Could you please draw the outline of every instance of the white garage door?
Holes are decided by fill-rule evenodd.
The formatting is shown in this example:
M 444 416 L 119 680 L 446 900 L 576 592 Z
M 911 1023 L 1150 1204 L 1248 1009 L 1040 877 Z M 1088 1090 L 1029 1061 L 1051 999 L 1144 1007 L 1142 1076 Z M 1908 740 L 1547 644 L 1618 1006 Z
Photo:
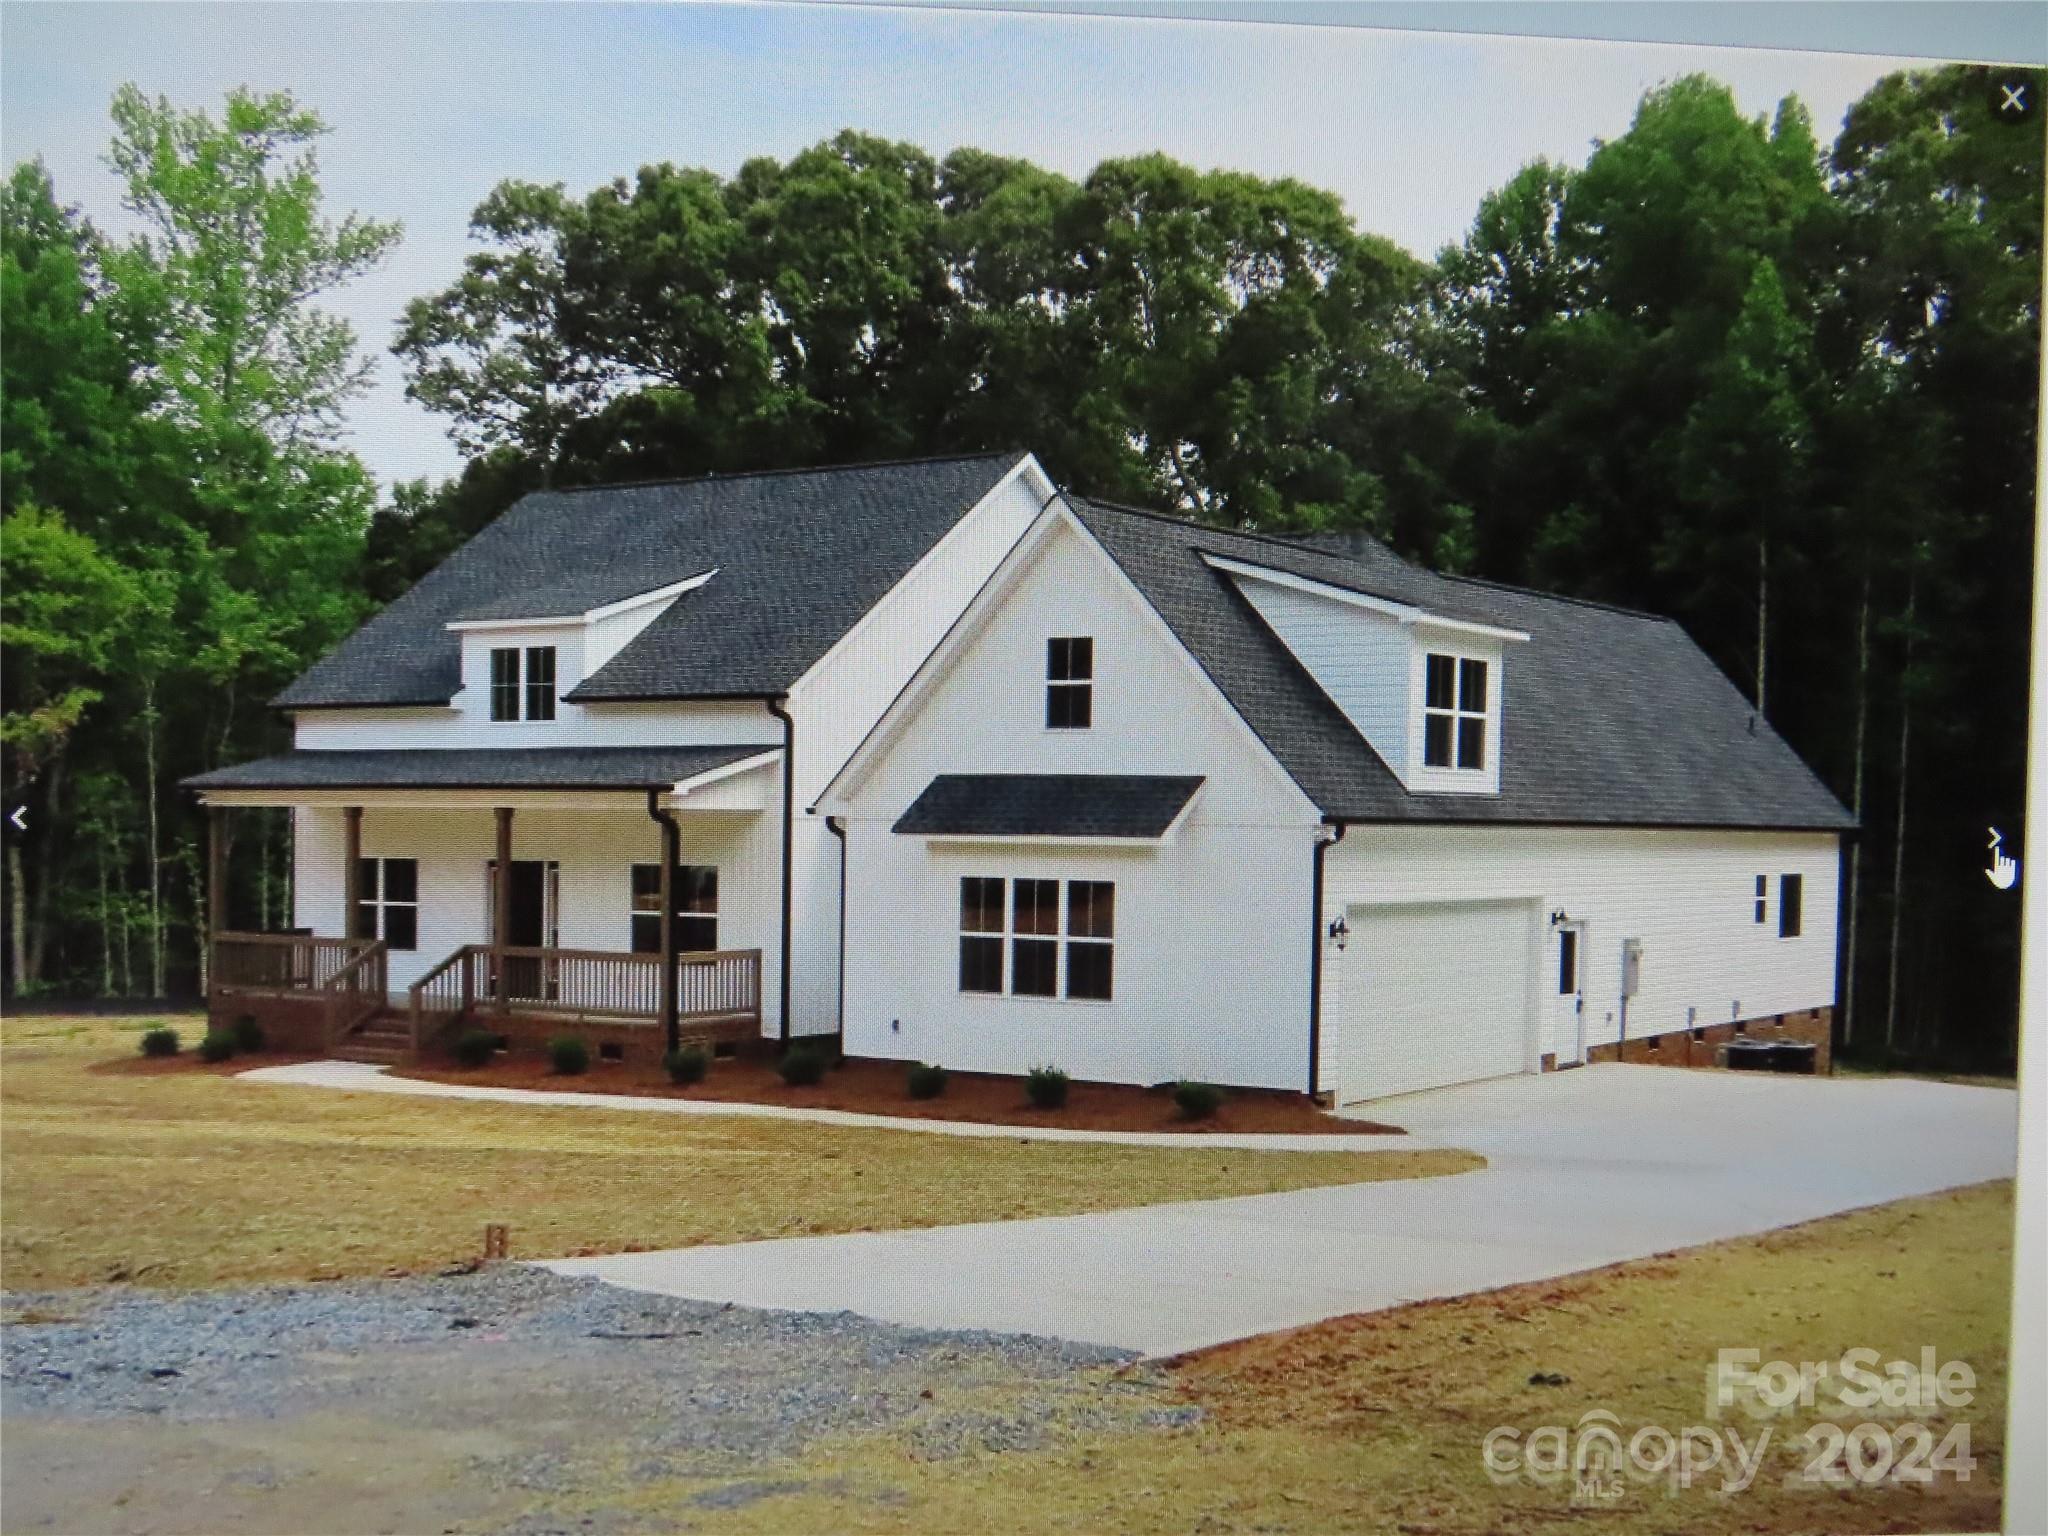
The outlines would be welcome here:
M 1524 1071 L 1531 912 L 1526 901 L 1350 909 L 1351 937 L 1340 963 L 1345 974 L 1335 1053 L 1338 1097 L 1346 1102 L 1420 1090 Z

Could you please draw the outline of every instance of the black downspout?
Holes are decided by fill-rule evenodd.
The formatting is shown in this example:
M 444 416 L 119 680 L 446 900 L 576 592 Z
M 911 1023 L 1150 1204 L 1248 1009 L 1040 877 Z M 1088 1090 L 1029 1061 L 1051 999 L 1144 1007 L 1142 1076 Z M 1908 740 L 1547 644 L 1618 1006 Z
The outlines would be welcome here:
M 840 854 L 838 905 L 839 923 L 836 1014 L 837 1056 L 844 1058 L 844 1020 L 846 936 L 846 904 L 849 846 L 845 825 L 839 817 L 828 815 L 825 819 L 826 828 L 839 840 Z
M 784 731 L 784 756 L 781 865 L 781 938 L 779 962 L 780 1038 L 785 1046 L 791 1038 L 790 1000 L 791 994 L 791 930 L 793 847 L 792 843 L 795 771 L 795 722 L 786 709 L 787 694 L 765 699 L 768 712 L 782 722 Z
M 677 990 L 677 928 L 673 915 L 673 872 L 681 861 L 681 830 L 670 813 L 659 806 L 660 790 L 651 787 L 647 793 L 648 815 L 661 826 L 663 869 L 659 889 L 668 895 L 660 923 L 660 954 L 661 968 L 658 987 L 660 1021 L 667 1051 L 673 1053 L 680 1049 L 679 1012 Z
M 1343 839 L 1346 829 L 1344 823 L 1325 821 L 1334 834 L 1326 839 L 1318 837 L 1312 848 L 1312 944 L 1309 1003 L 1309 1038 L 1308 1093 L 1312 1100 L 1319 1092 L 1320 1017 L 1322 982 L 1324 865 L 1328 849 Z

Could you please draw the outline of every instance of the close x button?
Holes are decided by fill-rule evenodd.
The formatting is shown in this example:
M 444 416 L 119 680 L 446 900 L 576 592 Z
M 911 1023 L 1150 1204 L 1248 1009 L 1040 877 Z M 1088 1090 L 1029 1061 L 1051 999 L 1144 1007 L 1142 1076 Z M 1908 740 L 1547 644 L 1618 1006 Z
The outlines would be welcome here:
M 1989 90 L 1989 99 L 1993 116 L 2005 123 L 2025 123 L 2037 120 L 2039 113 L 2040 82 L 2026 75 L 2003 78 L 1994 78 Z

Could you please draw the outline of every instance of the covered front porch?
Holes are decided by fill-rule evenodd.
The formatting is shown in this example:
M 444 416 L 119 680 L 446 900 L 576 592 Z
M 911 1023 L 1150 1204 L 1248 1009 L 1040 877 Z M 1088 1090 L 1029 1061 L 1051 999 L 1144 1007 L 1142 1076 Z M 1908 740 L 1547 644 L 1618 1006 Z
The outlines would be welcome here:
M 778 1027 L 772 976 L 780 946 L 779 754 L 767 747 L 580 750 L 566 763 L 544 750 L 295 753 L 196 781 L 209 809 L 209 911 L 228 915 L 234 813 L 243 806 L 288 806 L 293 826 L 293 930 L 268 934 L 220 924 L 209 940 L 208 1006 L 216 1027 L 253 1017 L 274 1044 L 289 1050 L 389 1061 L 409 1056 L 481 1026 L 518 1049 L 574 1032 L 598 1059 L 654 1056 L 680 1041 L 722 1048 L 761 1038 Z M 577 783 L 530 783 L 547 771 L 581 775 Z M 474 783 L 482 775 L 530 780 L 516 785 Z M 469 784 L 422 782 L 462 773 Z M 306 783 L 340 774 L 357 783 Z

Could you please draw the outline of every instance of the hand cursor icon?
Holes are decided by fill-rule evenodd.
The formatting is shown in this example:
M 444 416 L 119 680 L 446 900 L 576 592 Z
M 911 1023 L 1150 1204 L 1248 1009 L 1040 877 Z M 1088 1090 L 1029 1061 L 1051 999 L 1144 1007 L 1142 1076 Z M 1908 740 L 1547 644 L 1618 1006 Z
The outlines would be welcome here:
M 1991 867 L 1985 871 L 1987 878 L 1994 887 L 2001 890 L 2011 889 L 2018 877 L 2018 861 L 2002 852 L 2002 836 L 1996 828 L 1988 828 L 1990 835 L 1990 847 L 1993 857 Z

